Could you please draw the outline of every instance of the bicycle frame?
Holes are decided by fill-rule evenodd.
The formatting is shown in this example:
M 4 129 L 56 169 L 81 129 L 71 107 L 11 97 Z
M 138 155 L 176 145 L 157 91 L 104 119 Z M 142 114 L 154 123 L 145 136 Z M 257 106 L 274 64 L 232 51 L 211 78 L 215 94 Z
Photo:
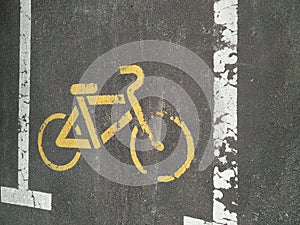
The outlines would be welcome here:
M 83 117 L 94 148 L 99 149 L 101 145 L 94 125 L 90 114 L 88 110 L 87 103 L 90 105 L 101 105 L 124 104 L 126 103 L 124 94 L 110 95 L 90 95 L 96 93 L 98 90 L 97 84 L 91 83 L 89 84 L 75 84 L 71 86 L 70 92 L 75 95 L 81 113 Z M 130 103 L 136 116 L 143 131 L 147 133 L 152 146 L 156 148 L 157 150 L 162 151 L 164 148 L 163 144 L 159 141 L 154 141 L 154 137 L 152 132 L 146 121 L 145 122 L 143 112 L 137 98 L 135 97 L 134 92 L 142 86 L 144 77 L 144 73 L 140 67 L 135 65 L 128 66 L 124 66 L 120 68 L 120 75 L 129 74 L 135 74 L 137 78 L 127 89 L 127 95 Z M 68 133 L 73 126 L 79 115 L 79 111 L 77 106 L 75 106 L 72 111 L 66 123 L 62 129 L 56 140 L 56 144 L 58 147 L 91 149 L 91 145 L 89 139 L 79 139 L 67 138 Z M 131 112 L 129 111 L 122 115 L 119 121 L 114 123 L 100 135 L 102 143 L 104 144 L 110 140 L 115 134 L 117 132 L 127 125 L 133 118 Z M 75 132 L 79 135 L 82 133 L 78 124 L 75 128 Z

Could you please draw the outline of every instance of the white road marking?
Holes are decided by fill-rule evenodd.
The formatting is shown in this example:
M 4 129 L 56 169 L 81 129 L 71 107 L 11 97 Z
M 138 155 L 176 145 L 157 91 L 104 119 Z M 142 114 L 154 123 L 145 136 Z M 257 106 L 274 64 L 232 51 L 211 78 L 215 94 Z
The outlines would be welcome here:
M 228 189 L 237 189 L 238 173 L 238 163 L 227 156 L 237 154 L 237 150 L 232 147 L 228 140 L 237 140 L 237 65 L 236 67 L 237 59 L 238 25 L 238 15 L 237 11 L 238 5 L 238 0 L 216 0 L 214 4 L 214 16 L 215 24 L 221 27 L 221 38 L 217 44 L 221 46 L 217 50 L 214 55 L 214 72 L 220 76 L 215 76 L 214 83 L 214 131 L 213 135 L 214 141 L 215 154 L 220 164 L 224 165 L 226 169 L 221 172 L 218 166 L 214 166 L 213 185 L 214 185 L 213 206 L 213 225 L 221 224 L 232 225 L 238 225 L 237 212 L 227 210 L 227 204 L 237 206 L 237 197 L 227 196 L 227 203 L 223 203 L 223 199 L 224 195 Z M 200 219 L 196 219 L 189 217 L 184 217 L 184 225 L 204 225 L 208 223 Z M 230 184 L 233 179 L 236 183 L 234 185 Z M 221 147 L 226 152 L 221 154 Z M 235 67 L 230 70 L 228 66 Z
M 31 40 L 31 0 L 20 0 L 20 36 L 19 81 L 19 123 L 18 146 L 18 188 L 1 187 L 1 202 L 11 204 L 13 204 L 42 209 L 51 210 L 51 194 L 29 190 L 28 184 L 29 174 L 29 123 L 30 101 L 30 62 Z
M 214 6 L 215 18 L 215 23 L 221 25 L 225 28 L 222 33 L 221 41 L 226 44 L 214 54 L 214 72 L 219 73 L 220 77 L 215 78 L 214 87 L 215 100 L 214 121 L 221 120 L 214 128 L 215 154 L 221 163 L 226 164 L 227 162 L 226 155 L 221 157 L 219 149 L 222 146 L 226 146 L 226 152 L 230 153 L 237 154 L 237 150 L 232 148 L 227 141 L 227 138 L 237 139 L 237 91 L 236 87 L 237 81 L 237 68 L 233 69 L 232 79 L 228 79 L 228 69 L 224 66 L 237 64 L 237 22 L 238 18 L 237 13 L 237 0 L 221 0 L 215 2 Z M 29 168 L 29 120 L 30 98 L 30 52 L 31 30 L 31 0 L 20 0 L 20 64 L 19 73 L 20 77 L 19 84 L 19 121 L 20 129 L 18 137 L 18 189 L 14 188 L 1 187 L 1 202 L 43 209 L 51 210 L 51 194 L 28 190 Z M 234 188 L 238 188 L 236 184 L 233 188 L 229 182 L 231 178 L 237 179 L 237 166 L 236 162 L 229 162 L 233 165 L 221 173 L 216 165 L 214 169 L 214 182 L 213 217 L 214 222 L 220 224 L 237 225 L 237 216 L 236 212 L 229 212 L 221 201 L 223 197 L 223 190 Z M 184 217 L 184 225 L 210 224 L 201 220 L 188 217 Z M 233 204 L 237 206 L 236 199 L 232 199 Z M 220 105 L 224 105 L 224 107 L 219 108 Z M 224 103 L 219 104 L 220 100 Z
M 214 81 L 214 131 L 213 135 L 214 139 L 215 155 L 218 159 L 220 164 L 224 165 L 226 169 L 224 171 L 220 171 L 218 166 L 214 167 L 213 184 L 215 189 L 213 199 L 213 221 L 218 224 L 237 225 L 237 213 L 233 211 L 229 211 L 227 205 L 230 204 L 237 206 L 237 196 L 226 196 L 226 203 L 223 203 L 223 198 L 227 189 L 238 189 L 237 181 L 238 177 L 237 162 L 232 159 L 229 159 L 229 155 L 236 155 L 238 151 L 231 146 L 228 140 L 237 140 L 237 65 L 236 67 L 237 59 L 238 25 L 238 15 L 237 10 L 238 4 L 238 0 L 221 0 L 214 3 L 214 12 L 215 24 L 222 26 L 222 33 L 220 42 L 223 46 L 214 53 L 214 72 L 218 74 Z M 221 154 L 220 148 L 223 148 L 223 153 Z M 234 68 L 230 70 L 229 65 Z M 230 182 L 234 180 L 234 185 Z M 228 203 L 229 198 L 231 203 Z
M 184 216 L 184 225 L 213 225 L 213 223 L 211 222 L 206 222 L 202 220 L 186 216 Z

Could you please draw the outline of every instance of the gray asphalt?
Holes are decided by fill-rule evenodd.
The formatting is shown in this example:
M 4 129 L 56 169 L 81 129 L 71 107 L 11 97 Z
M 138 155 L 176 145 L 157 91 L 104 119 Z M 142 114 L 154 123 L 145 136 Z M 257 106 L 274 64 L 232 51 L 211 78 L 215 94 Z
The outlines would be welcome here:
M 93 171 L 83 159 L 71 170 L 64 172 L 55 172 L 46 167 L 41 160 L 37 148 L 37 134 L 42 121 L 51 114 L 57 112 L 69 113 L 72 108 L 73 97 L 69 92 L 70 85 L 79 81 L 86 68 L 98 57 L 110 49 L 129 42 L 150 39 L 170 41 L 186 47 L 196 53 L 211 67 L 215 41 L 213 23 L 213 1 L 105 1 L 32 1 L 32 35 L 30 133 L 30 178 L 29 185 L 35 190 L 53 193 L 53 208 L 51 212 L 0 203 L 0 224 L 135 224 L 139 225 L 162 224 L 167 225 L 182 224 L 183 215 L 212 221 L 212 165 L 202 172 L 198 171 L 199 160 L 195 160 L 182 178 L 171 183 L 137 187 L 126 186 L 111 182 Z M 250 2 L 244 1 L 239 3 L 239 54 L 238 107 L 239 193 L 238 220 L 240 225 L 300 225 L 299 169 L 300 122 L 300 37 L 299 2 L 293 0 L 261 1 L 255 0 Z M 17 187 L 18 84 L 19 1 L 0 1 L 1 25 L 0 41 L 0 80 L 0 132 L 1 136 L 0 179 L 1 186 Z M 205 139 L 196 147 L 196 158 L 200 157 L 208 137 L 210 119 L 206 112 L 201 110 L 207 104 L 200 90 L 191 82 L 181 83 L 196 102 L 200 117 L 205 121 L 201 135 Z M 175 81 L 180 82 L 182 73 L 164 65 L 146 63 L 141 65 L 149 71 L 158 68 L 154 75 L 163 72 L 167 77 L 175 73 Z M 112 154 L 125 162 L 131 163 L 125 148 L 123 152 L 113 151 Z M 49 142 L 54 141 L 61 122 L 49 129 Z M 66 150 L 62 152 L 56 151 L 51 157 L 64 159 L 70 151 Z M 130 78 L 115 84 L 114 89 L 120 89 L 130 82 Z M 111 87 L 113 81 L 108 81 L 102 92 L 114 92 Z M 122 148 L 115 139 L 107 146 L 112 149 Z M 107 116 L 110 107 L 99 110 L 100 115 Z M 144 104 L 145 108 L 151 108 L 151 101 L 145 100 Z M 169 145 L 177 140 L 169 140 Z M 153 155 L 156 160 L 162 160 Z M 104 123 L 108 123 L 109 117 Z

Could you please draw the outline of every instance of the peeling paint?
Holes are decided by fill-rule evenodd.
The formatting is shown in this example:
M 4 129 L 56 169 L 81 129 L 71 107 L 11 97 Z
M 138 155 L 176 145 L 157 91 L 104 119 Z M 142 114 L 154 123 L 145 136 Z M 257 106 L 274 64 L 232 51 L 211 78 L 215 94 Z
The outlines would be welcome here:
M 214 133 L 213 133 L 215 153 L 219 163 L 214 168 L 213 183 L 214 187 L 213 206 L 213 224 L 218 224 L 237 225 L 237 212 L 231 211 L 238 206 L 237 199 L 237 194 L 232 194 L 232 190 L 239 188 L 237 182 L 238 171 L 237 162 L 235 158 L 237 151 L 230 143 L 237 141 L 237 68 L 236 64 L 238 59 L 237 54 L 238 29 L 237 0 L 221 0 L 214 3 L 214 13 L 215 23 L 220 31 L 216 32 L 221 34 L 219 39 L 221 43 L 214 55 L 214 71 L 216 75 L 214 82 L 214 124 Z
M 237 213 L 233 212 L 231 212 L 225 208 L 227 207 L 219 200 L 222 199 L 224 197 L 222 191 L 216 189 L 215 191 L 214 189 L 214 224 L 221 224 L 232 225 L 236 225 L 237 223 Z
M 234 148 L 234 144 L 237 140 L 237 62 L 238 58 L 237 53 L 238 31 L 238 13 L 237 15 L 238 0 L 216 0 L 214 4 L 214 18 L 219 41 L 216 44 L 216 51 L 213 58 L 215 76 L 214 81 L 214 110 L 213 115 L 214 129 L 213 133 L 214 145 L 214 153 L 217 159 L 214 169 L 213 180 L 214 189 L 213 194 L 213 222 L 211 223 L 202 220 L 189 217 L 184 217 L 184 225 L 205 225 L 207 224 L 238 225 L 236 210 L 238 205 L 237 197 L 238 179 L 237 149 Z

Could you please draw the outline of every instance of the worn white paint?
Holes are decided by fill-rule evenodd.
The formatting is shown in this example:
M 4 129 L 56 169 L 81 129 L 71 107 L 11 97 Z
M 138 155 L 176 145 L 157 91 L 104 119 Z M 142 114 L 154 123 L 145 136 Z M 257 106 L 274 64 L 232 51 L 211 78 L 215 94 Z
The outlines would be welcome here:
M 11 204 L 29 207 L 35 208 L 39 209 L 50 210 L 52 209 L 51 204 L 51 194 L 45 193 L 43 192 L 33 191 L 21 188 L 17 189 L 18 188 L 2 187 L 1 188 L 1 202 Z
M 18 188 L 1 187 L 1 202 L 5 203 L 25 206 L 49 210 L 51 210 L 51 194 L 29 190 L 28 184 L 29 174 L 29 122 L 30 100 L 30 62 L 31 40 L 31 0 L 20 0 L 20 32 L 19 79 L 19 122 L 18 145 Z
M 237 213 L 228 210 L 222 200 L 227 189 L 238 188 L 236 183 L 233 187 L 230 182 L 231 178 L 237 181 L 237 176 L 238 170 L 236 161 L 231 162 L 227 160 L 227 154 L 237 155 L 237 150 L 230 146 L 226 139 L 230 138 L 237 141 L 237 67 L 232 70 L 233 74 L 232 79 L 227 78 L 229 71 L 226 67 L 226 65 L 236 65 L 237 61 L 238 23 L 238 16 L 237 12 L 238 0 L 220 0 L 215 2 L 214 7 L 214 12 L 215 24 L 223 26 L 222 27 L 221 43 L 219 43 L 222 47 L 217 50 L 214 55 L 214 72 L 220 75 L 215 77 L 214 84 L 214 98 L 215 102 L 214 107 L 214 121 L 215 123 L 213 137 L 214 137 L 215 155 L 221 164 L 226 165 L 226 169 L 224 171 L 220 171 L 218 166 L 214 167 L 213 183 L 215 188 L 213 198 L 213 220 L 215 224 L 237 225 Z M 225 146 L 225 155 L 220 155 L 220 148 Z M 231 199 L 231 204 L 237 205 L 237 199 Z
M 211 222 L 206 222 L 202 220 L 186 216 L 184 216 L 184 225 L 213 225 L 213 223 Z
M 233 79 L 227 79 L 228 73 L 225 66 L 229 64 L 235 64 L 237 61 L 237 22 L 238 18 L 237 13 L 237 0 L 217 0 L 214 5 L 215 19 L 215 23 L 224 27 L 221 40 L 225 45 L 214 54 L 214 72 L 218 73 L 221 77 L 215 78 L 214 87 L 215 102 L 214 115 L 214 121 L 222 121 L 214 126 L 215 154 L 223 165 L 227 163 L 226 156 L 220 157 L 219 148 L 225 143 L 226 152 L 237 154 L 237 150 L 230 147 L 225 139 L 229 137 L 237 139 L 237 91 L 235 86 L 237 82 L 237 68 L 233 69 L 234 74 Z M 29 119 L 30 87 L 30 51 L 31 29 L 31 0 L 20 0 L 20 59 L 19 104 L 19 121 L 20 129 L 18 137 L 18 188 L 1 187 L 1 202 L 43 209 L 51 210 L 51 194 L 28 190 L 29 168 Z M 218 166 L 214 168 L 214 188 L 215 186 L 213 201 L 213 224 L 220 224 L 237 225 L 237 214 L 226 209 L 225 205 L 219 201 L 223 198 L 222 190 L 238 187 L 232 187 L 229 182 L 230 178 L 235 177 L 237 180 L 237 164 L 232 162 L 232 167 L 220 173 Z M 190 217 L 184 217 L 184 225 L 205 225 L 212 224 L 199 219 L 195 219 Z M 237 205 L 236 201 L 232 199 L 232 204 Z
M 214 210 L 213 218 L 214 222 L 213 225 L 219 224 L 232 225 L 236 225 L 237 223 L 237 213 L 233 212 L 231 212 L 225 208 L 227 207 L 218 200 L 223 198 L 223 194 L 221 190 L 215 189 L 214 192 L 214 206 L 213 204 Z
M 215 53 L 213 61 L 214 65 L 213 71 L 218 75 L 214 80 L 214 130 L 213 134 L 214 144 L 214 152 L 220 164 L 228 168 L 221 172 L 218 166 L 214 166 L 213 183 L 214 187 L 213 196 L 213 221 L 211 224 L 215 225 L 219 224 L 234 225 L 238 224 L 236 212 L 229 211 L 224 203 L 221 202 L 227 189 L 238 189 L 237 183 L 233 187 L 229 180 L 233 180 L 238 181 L 238 169 L 236 161 L 229 161 L 226 154 L 237 155 L 237 150 L 230 146 L 227 140 L 229 138 L 237 141 L 237 135 L 237 66 L 231 71 L 233 74 L 232 80 L 228 78 L 229 72 L 225 65 L 236 65 L 237 61 L 238 26 L 238 13 L 237 15 L 238 0 L 216 0 L 214 4 L 214 18 L 216 26 L 221 26 L 221 38 L 217 44 L 218 48 Z M 184 225 L 203 225 L 208 223 L 202 220 L 188 217 L 184 217 Z M 231 199 L 231 204 L 237 206 L 237 199 Z M 220 149 L 222 146 L 225 151 L 225 155 L 220 153 Z
M 231 169 L 227 169 L 221 172 L 218 167 L 215 167 L 214 170 L 214 174 L 213 179 L 214 183 L 214 187 L 216 190 L 221 189 L 228 189 L 232 188 L 232 184 L 231 186 L 230 181 L 231 178 L 235 178 L 236 176 L 237 171 L 236 168 Z

